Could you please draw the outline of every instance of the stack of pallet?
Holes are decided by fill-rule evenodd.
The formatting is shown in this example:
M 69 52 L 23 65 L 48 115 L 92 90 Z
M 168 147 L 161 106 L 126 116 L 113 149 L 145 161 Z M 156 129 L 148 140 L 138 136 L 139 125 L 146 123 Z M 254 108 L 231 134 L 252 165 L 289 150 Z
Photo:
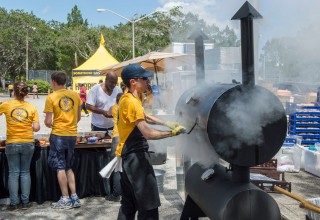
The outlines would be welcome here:
M 316 105 L 298 105 L 294 103 L 286 103 L 286 111 L 289 118 L 288 134 L 292 135 L 298 135 L 302 137 L 301 145 L 313 145 L 318 142 L 320 142 L 320 106 Z
M 277 192 L 274 190 L 274 186 L 278 186 L 290 192 L 291 192 L 291 183 L 286 181 L 285 178 L 285 173 L 283 172 L 277 171 L 277 159 L 273 159 L 268 162 L 254 167 L 250 167 L 250 181 L 257 186 L 266 192 Z

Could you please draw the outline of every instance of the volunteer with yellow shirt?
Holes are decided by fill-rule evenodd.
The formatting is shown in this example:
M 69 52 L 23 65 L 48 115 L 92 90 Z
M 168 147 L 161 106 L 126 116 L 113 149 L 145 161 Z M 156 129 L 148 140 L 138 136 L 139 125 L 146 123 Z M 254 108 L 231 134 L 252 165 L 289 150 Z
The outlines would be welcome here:
M 121 76 L 124 83 L 128 87 L 128 92 L 123 95 L 120 100 L 118 113 L 119 113 L 118 127 L 119 135 L 119 143 L 115 154 L 122 157 L 122 170 L 121 181 L 122 197 L 120 211 L 119 209 L 118 219 L 134 219 L 138 210 L 138 219 L 159 219 L 158 207 L 160 206 L 160 200 L 155 175 L 150 161 L 150 157 L 148 151 L 149 145 L 146 139 L 160 139 L 174 136 L 186 131 L 182 126 L 173 126 L 171 131 L 162 131 L 153 129 L 148 126 L 147 122 L 149 123 L 168 126 L 168 124 L 158 119 L 151 117 L 145 115 L 139 95 L 143 94 L 147 88 L 148 77 L 150 77 L 154 74 L 145 70 L 138 64 L 130 64 L 122 70 Z
M 19 184 L 19 179 L 20 177 L 20 182 L 22 209 L 26 209 L 30 207 L 29 199 L 31 183 L 30 172 L 30 167 L 31 161 L 34 151 L 34 136 L 33 131 L 37 132 L 40 128 L 38 114 L 36 107 L 28 102 L 24 101 L 24 97 L 28 94 L 28 86 L 22 82 L 16 82 L 13 87 L 15 100 L 4 102 L 0 105 L 0 115 L 4 114 L 6 118 L 7 132 L 6 144 L 5 155 L 6 153 L 9 169 L 9 178 L 8 183 L 10 198 L 10 205 L 7 210 L 17 210 L 20 200 L 18 196 Z
M 57 171 L 57 176 L 62 195 L 59 201 L 55 203 L 52 203 L 51 207 L 55 209 L 67 209 L 80 207 L 80 200 L 76 193 L 76 187 L 74 174 L 71 168 L 72 168 L 74 157 L 74 147 L 76 143 L 77 131 L 77 124 L 81 118 L 81 101 L 78 93 L 65 89 L 65 85 L 67 77 L 64 72 L 54 72 L 51 76 L 51 82 L 54 92 L 47 96 L 44 113 L 46 113 L 45 122 L 44 122 L 47 127 L 52 128 L 50 139 L 50 150 L 48 160 L 48 164 L 53 170 Z M 68 186 L 72 195 L 69 198 Z
M 123 94 L 124 93 L 118 93 L 116 98 L 116 102 L 117 103 L 112 106 L 112 114 L 114 122 L 114 125 L 112 135 L 111 154 L 111 160 L 116 156 L 115 153 L 117 146 L 119 142 L 119 136 L 117 122 L 118 124 L 118 110 L 119 106 L 118 104 L 120 99 Z M 120 182 L 121 176 L 119 171 L 112 173 L 112 192 L 104 198 L 109 201 L 119 202 L 120 201 L 121 193 L 121 187 Z

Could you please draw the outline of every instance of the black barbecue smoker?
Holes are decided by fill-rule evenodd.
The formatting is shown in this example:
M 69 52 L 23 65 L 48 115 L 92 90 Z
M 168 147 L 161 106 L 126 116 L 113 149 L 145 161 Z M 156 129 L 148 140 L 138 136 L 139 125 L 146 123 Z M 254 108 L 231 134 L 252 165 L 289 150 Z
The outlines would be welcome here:
M 182 214 L 180 219 L 196 219 L 206 216 L 214 220 L 281 220 L 281 214 L 278 206 L 273 198 L 250 182 L 250 167 L 267 162 L 276 154 L 283 144 L 286 135 L 287 123 L 284 107 L 277 97 L 265 88 L 255 85 L 254 73 L 253 32 L 253 19 L 262 17 L 247 1 L 231 19 L 239 19 L 241 23 L 242 84 L 213 84 L 204 83 L 188 90 L 179 98 L 176 108 L 175 115 L 184 122 L 186 127 L 192 130 L 185 138 L 198 141 L 196 148 L 207 146 L 213 149 L 213 155 L 206 155 L 213 160 L 210 165 L 203 165 L 200 161 L 192 165 L 187 172 L 185 180 L 185 188 L 187 195 Z

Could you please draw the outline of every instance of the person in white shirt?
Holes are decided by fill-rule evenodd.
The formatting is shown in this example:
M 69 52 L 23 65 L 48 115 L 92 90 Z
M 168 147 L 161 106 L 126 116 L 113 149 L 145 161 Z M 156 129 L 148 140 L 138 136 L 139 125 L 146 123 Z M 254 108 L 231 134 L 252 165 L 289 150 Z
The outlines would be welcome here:
M 113 130 L 114 124 L 112 113 L 112 107 L 116 102 L 116 98 L 118 93 L 122 93 L 122 89 L 117 86 L 118 76 L 114 72 L 110 72 L 106 74 L 105 82 L 94 86 L 90 90 L 86 102 L 86 108 L 92 112 L 91 125 L 91 131 L 104 131 L 108 132 Z M 105 186 L 107 196 L 111 196 L 112 190 L 110 184 L 109 179 L 104 179 L 104 188 Z
M 105 82 L 94 86 L 90 89 L 86 103 L 86 108 L 92 112 L 91 125 L 91 131 L 113 131 L 114 122 L 112 116 L 111 108 L 116 102 L 116 98 L 117 94 L 122 92 L 121 88 L 117 87 L 118 78 L 117 74 L 113 72 L 108 72 L 106 75 Z

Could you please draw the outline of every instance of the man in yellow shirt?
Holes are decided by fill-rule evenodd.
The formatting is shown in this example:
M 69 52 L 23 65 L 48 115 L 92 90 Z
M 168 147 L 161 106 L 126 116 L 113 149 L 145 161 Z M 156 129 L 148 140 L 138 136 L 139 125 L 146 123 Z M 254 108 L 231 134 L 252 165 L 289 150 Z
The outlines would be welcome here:
M 138 64 L 130 64 L 123 69 L 121 74 L 122 80 L 129 90 L 120 99 L 118 112 L 119 116 L 118 125 L 119 139 L 119 143 L 116 150 L 116 155 L 122 158 L 122 173 L 121 180 L 122 198 L 118 218 L 122 220 L 134 219 L 138 210 L 138 219 L 145 219 L 154 220 L 159 219 L 158 207 L 160 206 L 160 200 L 155 175 L 150 161 L 150 157 L 148 151 L 149 146 L 147 140 L 151 139 L 155 140 L 174 136 L 186 131 L 182 126 L 174 125 L 171 131 L 163 131 L 150 128 L 147 123 L 169 126 L 168 124 L 156 118 L 145 115 L 139 96 L 145 92 L 147 88 L 148 77 L 150 77 L 154 74 L 145 70 Z
M 45 120 L 45 125 L 52 129 L 50 137 L 50 150 L 48 159 L 48 163 L 51 168 L 57 172 L 57 176 L 62 195 L 59 201 L 55 203 L 52 203 L 51 207 L 55 209 L 67 209 L 80 207 L 80 200 L 76 193 L 75 177 L 71 168 L 74 158 L 74 147 L 76 142 L 77 132 L 77 124 L 81 118 L 81 101 L 78 93 L 65 89 L 65 84 L 67 78 L 65 72 L 54 72 L 51 76 L 51 82 L 54 92 L 47 96 L 45 106 L 44 113 L 46 113 Z M 71 192 L 71 197 L 69 197 L 68 186 Z

